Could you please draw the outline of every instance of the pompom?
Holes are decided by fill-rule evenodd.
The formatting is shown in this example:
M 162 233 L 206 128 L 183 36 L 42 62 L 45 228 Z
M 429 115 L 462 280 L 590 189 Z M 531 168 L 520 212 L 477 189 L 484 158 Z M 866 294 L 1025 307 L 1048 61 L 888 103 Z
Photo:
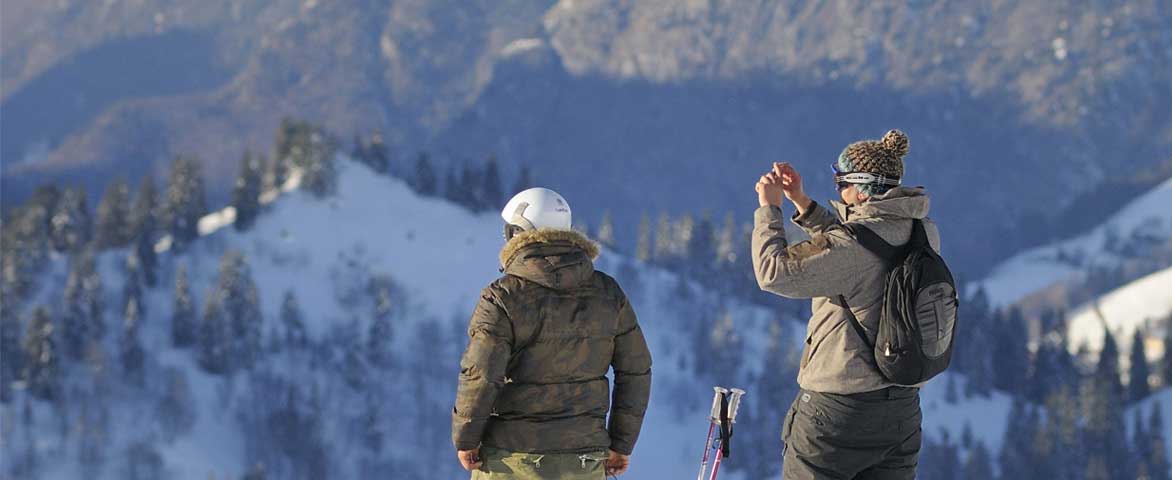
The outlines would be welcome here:
M 889 152 L 897 157 L 904 157 L 909 151 L 910 147 L 908 138 L 906 134 L 899 130 L 891 130 L 885 134 L 882 140 L 883 147 Z

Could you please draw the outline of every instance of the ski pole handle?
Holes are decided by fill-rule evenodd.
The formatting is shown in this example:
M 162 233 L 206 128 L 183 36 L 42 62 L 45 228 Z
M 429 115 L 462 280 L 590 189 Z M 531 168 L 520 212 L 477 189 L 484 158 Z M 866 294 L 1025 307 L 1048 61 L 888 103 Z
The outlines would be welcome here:
M 728 414 L 730 422 L 734 423 L 742 396 L 746 393 L 744 390 L 737 388 L 733 388 L 731 391 L 731 398 L 729 404 L 729 412 Z
M 710 414 L 710 420 L 714 422 L 719 422 L 720 414 L 720 410 L 722 394 L 727 394 L 730 390 L 718 386 L 717 387 L 713 387 L 715 392 L 714 395 L 713 402 Z

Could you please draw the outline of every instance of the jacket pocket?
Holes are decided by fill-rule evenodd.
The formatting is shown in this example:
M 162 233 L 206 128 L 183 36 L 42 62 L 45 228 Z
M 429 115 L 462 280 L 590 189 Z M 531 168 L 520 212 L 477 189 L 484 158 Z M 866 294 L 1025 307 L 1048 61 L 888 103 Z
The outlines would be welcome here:
M 804 353 L 803 358 L 800 364 L 800 368 L 805 368 L 820 347 L 826 340 L 840 331 L 849 321 L 842 317 L 838 322 L 824 332 L 817 332 L 818 336 L 815 338 L 810 336 Z

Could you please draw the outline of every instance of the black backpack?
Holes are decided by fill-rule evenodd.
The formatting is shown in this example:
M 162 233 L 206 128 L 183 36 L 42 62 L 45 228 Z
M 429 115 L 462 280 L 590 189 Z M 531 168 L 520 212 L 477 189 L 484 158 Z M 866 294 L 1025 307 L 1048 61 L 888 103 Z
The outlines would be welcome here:
M 907 244 L 897 247 L 889 244 L 867 227 L 857 224 L 843 225 L 866 249 L 883 259 L 890 271 L 887 277 L 876 341 L 873 346 L 842 294 L 839 299 L 846 311 L 848 319 L 865 344 L 873 350 L 877 367 L 886 379 L 900 385 L 914 385 L 928 380 L 945 370 L 949 365 L 953 349 L 959 301 L 953 277 L 944 261 L 930 246 L 922 221 L 913 218 L 912 234 Z

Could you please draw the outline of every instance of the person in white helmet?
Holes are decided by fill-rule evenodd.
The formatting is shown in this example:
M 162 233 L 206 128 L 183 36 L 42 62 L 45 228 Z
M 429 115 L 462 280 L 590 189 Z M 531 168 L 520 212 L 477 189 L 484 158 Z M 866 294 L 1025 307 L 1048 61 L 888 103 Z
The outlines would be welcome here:
M 452 415 L 452 434 L 459 461 L 477 479 L 600 479 L 621 474 L 627 469 L 649 400 L 651 381 L 651 357 L 634 312 L 615 279 L 594 269 L 593 261 L 600 252 L 598 245 L 571 228 L 571 207 L 559 193 L 541 187 L 518 192 L 503 209 L 505 244 L 500 253 L 501 277 L 484 289 L 468 327 L 470 340 L 462 358 L 456 402 Z M 613 368 L 613 395 L 606 375 Z

